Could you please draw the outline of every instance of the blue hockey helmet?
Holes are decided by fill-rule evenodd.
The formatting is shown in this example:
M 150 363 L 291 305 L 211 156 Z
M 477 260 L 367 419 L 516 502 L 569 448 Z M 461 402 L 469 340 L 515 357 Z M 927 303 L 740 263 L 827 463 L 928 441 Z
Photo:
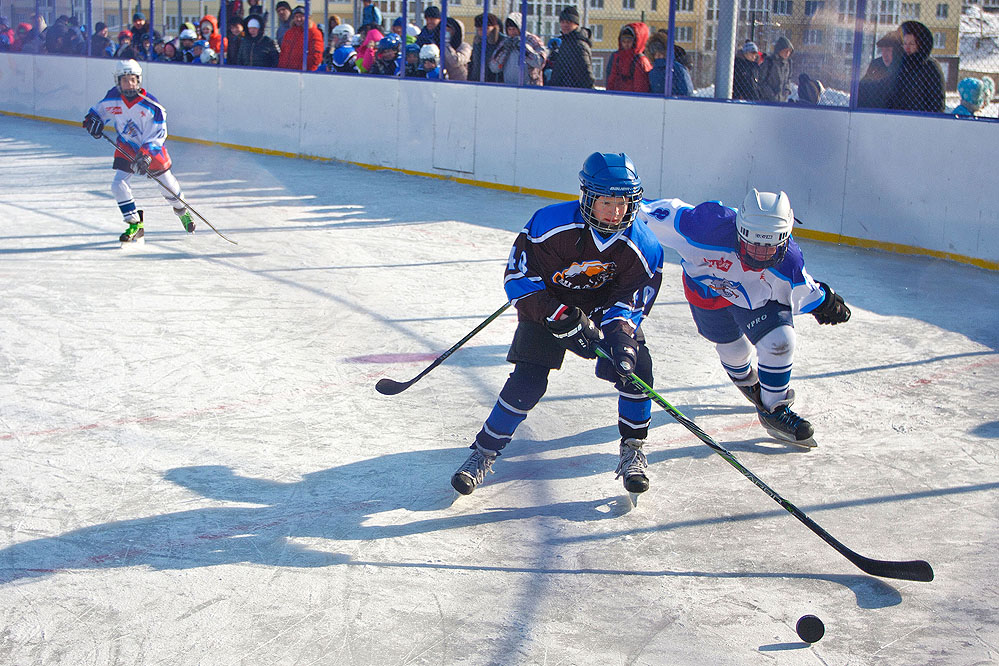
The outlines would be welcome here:
M 601 233 L 615 233 L 630 226 L 635 219 L 643 194 L 642 184 L 635 166 L 629 157 L 623 153 L 603 153 L 595 152 L 586 159 L 579 174 L 581 193 L 580 197 L 581 213 L 586 223 Z M 598 197 L 624 198 L 627 207 L 621 221 L 607 222 L 599 220 L 592 209 Z
M 412 54 L 419 56 L 421 47 L 417 44 L 413 43 L 411 44 L 407 44 L 405 50 L 407 57 Z
M 403 44 L 400 36 L 394 33 L 390 33 L 378 41 L 377 50 L 380 52 L 390 50 L 399 50 Z

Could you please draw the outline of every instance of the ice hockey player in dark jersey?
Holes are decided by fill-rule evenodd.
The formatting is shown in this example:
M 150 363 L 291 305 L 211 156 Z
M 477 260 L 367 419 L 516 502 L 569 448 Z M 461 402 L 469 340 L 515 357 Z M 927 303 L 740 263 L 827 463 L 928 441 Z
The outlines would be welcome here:
M 803 446 L 815 446 L 813 425 L 789 409 L 795 398 L 790 382 L 796 340 L 792 314 L 811 313 L 821 325 L 847 322 L 851 313 L 841 296 L 825 283 L 816 281 L 805 271 L 803 254 L 791 235 L 795 219 L 786 193 L 761 192 L 750 190 L 738 211 L 713 200 L 693 206 L 675 198 L 644 202 L 637 217 L 647 223 L 663 245 L 680 253 L 684 290 L 699 334 L 714 343 L 723 367 L 742 393 L 756 406 L 761 424 L 774 437 Z M 756 367 L 752 358 L 755 347 Z
M 195 224 L 186 206 L 180 200 L 183 196 L 180 185 L 170 170 L 171 160 L 164 144 L 167 137 L 166 114 L 164 109 L 153 96 L 141 87 L 142 69 L 135 60 L 119 61 L 114 68 L 115 87 L 109 90 L 101 101 L 91 107 L 83 121 L 83 126 L 96 139 L 102 139 L 105 123 L 112 122 L 117 133 L 117 139 L 113 167 L 116 171 L 111 188 L 128 228 L 119 238 L 122 243 L 142 241 L 144 233 L 143 213 L 136 206 L 130 185 L 132 174 L 152 174 L 160 181 L 163 194 L 188 233 L 194 232 Z
M 618 391 L 618 424 L 621 437 L 617 475 L 630 493 L 641 493 L 649 488 L 643 447 L 651 419 L 651 401 L 620 376 L 627 368 L 652 386 L 652 360 L 640 325 L 652 307 L 661 284 L 663 248 L 645 223 L 635 218 L 644 192 L 633 162 L 625 155 L 594 153 L 587 158 L 579 175 L 581 189 L 580 200 L 548 206 L 537 211 L 514 241 L 505 272 L 505 293 L 517 310 L 519 323 L 506 359 L 515 365 L 486 421 L 475 438 L 469 458 L 452 477 L 452 485 L 460 494 L 470 494 L 483 480 L 514 433 L 546 391 L 550 370 L 561 368 L 566 349 L 585 359 L 597 359 L 593 346 L 598 341 L 614 360 L 599 359 L 596 364 L 596 376 L 614 383 Z

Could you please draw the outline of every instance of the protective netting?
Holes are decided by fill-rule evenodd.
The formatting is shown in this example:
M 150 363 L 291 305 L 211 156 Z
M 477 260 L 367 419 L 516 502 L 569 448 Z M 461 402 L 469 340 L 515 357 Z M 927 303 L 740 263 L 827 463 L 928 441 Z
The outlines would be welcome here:
M 963 6 L 953 0 L 935 0 L 931 3 L 884 0 L 737 0 L 732 21 L 732 0 L 673 0 L 672 29 L 669 0 L 584 0 L 574 6 L 551 0 L 525 1 L 454 0 L 438 3 L 394 1 L 310 4 L 311 28 L 289 47 L 288 34 L 295 33 L 291 11 L 305 12 L 285 2 L 254 0 L 227 2 L 225 7 L 170 0 L 129 6 L 57 0 L 40 6 L 16 5 L 0 27 L 0 50 L 180 62 L 204 62 L 258 67 L 303 66 L 301 58 L 279 58 L 281 50 L 309 51 L 305 69 L 336 74 L 344 71 L 485 82 L 495 84 L 602 90 L 655 95 L 733 98 L 753 102 L 801 104 L 996 117 L 995 80 L 999 70 L 999 0 Z M 336 60 L 339 64 L 354 52 L 346 67 L 333 68 L 335 45 L 326 38 L 339 23 L 349 23 L 356 32 Z M 396 52 L 379 52 L 378 41 L 394 31 L 405 41 Z M 422 60 L 418 46 L 437 45 L 437 61 Z M 180 40 L 185 27 L 194 27 L 196 40 Z M 259 17 L 251 36 L 245 27 L 252 13 Z M 208 16 L 215 28 L 201 34 Z M 200 56 L 209 49 L 215 57 Z

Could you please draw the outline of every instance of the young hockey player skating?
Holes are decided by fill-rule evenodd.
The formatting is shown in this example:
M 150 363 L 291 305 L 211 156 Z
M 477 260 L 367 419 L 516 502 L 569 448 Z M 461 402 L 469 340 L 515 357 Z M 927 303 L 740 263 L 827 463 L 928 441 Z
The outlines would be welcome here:
M 116 148 L 112 167 L 116 170 L 111 187 L 128 229 L 118 238 L 122 243 L 141 242 L 144 234 L 143 211 L 137 210 L 130 185 L 132 174 L 151 175 L 158 179 L 164 198 L 170 203 L 187 233 L 194 232 L 195 226 L 191 214 L 183 203 L 180 185 L 170 170 L 171 161 L 164 143 L 168 136 L 165 110 L 152 95 L 142 88 L 142 69 L 135 60 L 118 61 L 114 69 L 115 86 L 109 90 L 101 101 L 91 107 L 83 121 L 83 127 L 96 139 L 102 139 L 105 123 L 112 122 L 117 133 Z
M 648 490 L 647 463 L 643 448 L 651 417 L 651 400 L 622 377 L 633 372 L 651 386 L 652 360 L 640 325 L 654 303 L 661 281 L 663 250 L 645 223 L 635 217 L 644 192 L 633 163 L 626 155 L 594 153 L 587 158 L 579 175 L 581 191 L 580 199 L 539 209 L 515 239 L 505 272 L 505 292 L 517 309 L 519 323 L 506 359 L 515 365 L 496 403 L 474 441 L 471 455 L 452 477 L 451 484 L 460 494 L 470 494 L 483 480 L 517 428 L 546 392 L 550 370 L 561 368 L 566 349 L 586 359 L 597 358 L 592 345 L 599 343 L 612 360 L 601 358 L 596 363 L 596 376 L 614 383 L 618 391 L 619 464 L 616 471 L 630 494 Z
M 789 409 L 795 398 L 790 382 L 796 338 L 791 315 L 810 312 L 821 325 L 847 322 L 851 313 L 841 296 L 825 283 L 815 281 L 805 270 L 803 254 L 791 235 L 795 219 L 786 193 L 759 192 L 752 189 L 738 211 L 713 200 L 693 206 L 675 198 L 644 203 L 638 213 L 662 243 L 680 253 L 684 291 L 699 334 L 714 343 L 723 367 L 742 393 L 757 407 L 759 421 L 772 436 L 802 446 L 815 446 L 813 425 Z M 756 367 L 752 359 L 755 346 Z

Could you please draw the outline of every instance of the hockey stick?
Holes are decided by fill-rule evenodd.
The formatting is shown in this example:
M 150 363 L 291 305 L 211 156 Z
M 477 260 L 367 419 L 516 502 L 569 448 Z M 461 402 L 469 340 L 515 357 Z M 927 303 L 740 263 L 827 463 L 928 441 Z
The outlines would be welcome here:
M 443 362 L 454 352 L 504 312 L 512 303 L 507 302 L 477 326 L 454 345 L 435 359 L 430 365 L 417 375 L 408 381 L 400 382 L 387 378 L 382 378 L 376 383 L 375 388 L 379 393 L 386 395 L 395 395 L 407 389 Z
M 717 453 L 764 492 L 826 542 L 864 572 L 874 576 L 924 582 L 933 581 L 934 573 L 929 563 L 923 560 L 905 561 L 893 561 L 877 560 L 865 557 L 855 552 L 833 537 L 792 503 L 785 499 L 739 462 L 734 455 L 717 443 L 696 424 L 663 398 L 633 372 L 624 377 L 638 388 L 652 400 L 662 407 L 677 421 Z M 610 360 L 609 354 L 599 346 L 595 346 L 595 351 L 598 356 Z
M 228 238 L 220 232 L 203 216 L 182 198 L 174 192 L 156 176 L 147 171 L 145 175 L 149 178 L 155 181 L 167 192 L 182 203 L 193 213 L 210 227 L 223 239 L 233 244 L 239 244 Z M 102 133 L 102 137 L 116 148 L 116 152 L 122 152 L 123 156 L 127 159 L 127 155 L 119 149 L 116 143 L 110 139 L 107 135 Z

